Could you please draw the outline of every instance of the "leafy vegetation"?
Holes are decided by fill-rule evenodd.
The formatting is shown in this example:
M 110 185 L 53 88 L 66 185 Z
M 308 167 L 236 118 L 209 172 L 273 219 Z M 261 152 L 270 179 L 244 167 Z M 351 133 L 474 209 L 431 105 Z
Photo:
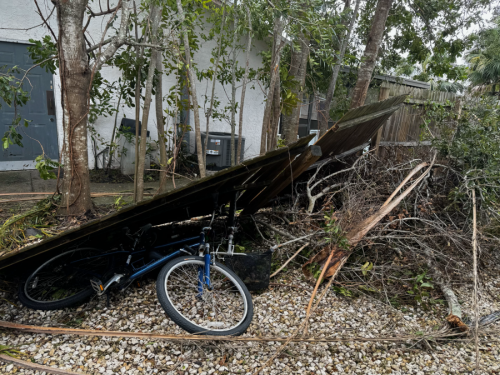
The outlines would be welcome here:
M 470 71 L 469 78 L 472 85 L 481 87 L 490 91 L 495 91 L 494 85 L 500 84 L 500 17 L 495 19 L 492 26 L 481 31 L 475 36 L 472 49 L 467 54 L 467 60 L 470 65 Z

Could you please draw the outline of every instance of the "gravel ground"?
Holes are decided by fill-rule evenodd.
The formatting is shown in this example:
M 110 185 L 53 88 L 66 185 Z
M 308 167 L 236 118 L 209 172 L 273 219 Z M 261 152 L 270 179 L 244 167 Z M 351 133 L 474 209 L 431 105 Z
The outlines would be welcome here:
M 271 357 L 281 344 L 276 342 L 264 343 L 173 343 L 162 340 L 152 340 L 25 334 L 5 330 L 1 331 L 0 344 L 12 346 L 21 351 L 20 359 L 88 374 L 251 374 Z M 475 350 L 472 342 L 452 342 L 432 344 L 432 350 L 425 349 L 422 343 L 368 343 L 293 343 L 260 374 L 437 374 L 472 373 L 475 362 Z M 7 302 L 20 303 L 9 293 L 1 294 L 0 319 L 25 324 L 93 329 L 152 332 L 167 334 L 186 334 L 165 315 L 156 298 L 154 280 L 149 280 L 141 288 L 133 287 L 112 296 L 110 308 L 106 308 L 105 299 L 95 299 L 77 308 L 46 312 L 30 310 Z M 312 336 L 357 335 L 368 337 L 429 332 L 442 325 L 446 314 L 446 307 L 438 307 L 432 312 L 409 306 L 403 312 L 366 297 L 350 299 L 329 292 L 311 320 L 309 332 Z M 298 271 L 290 271 L 272 282 L 296 286 L 288 287 L 275 285 L 265 292 L 253 294 L 255 313 L 253 321 L 245 336 L 286 336 L 293 333 L 303 319 L 312 287 L 303 281 Z M 482 374 L 500 373 L 500 348 L 497 343 L 488 343 L 485 339 L 480 345 Z M 488 314 L 500 308 L 497 298 L 500 288 L 500 277 L 483 285 L 481 304 L 481 314 Z M 39 374 L 0 361 L 0 374 Z M 466 313 L 471 313 L 470 290 L 463 288 L 457 291 Z

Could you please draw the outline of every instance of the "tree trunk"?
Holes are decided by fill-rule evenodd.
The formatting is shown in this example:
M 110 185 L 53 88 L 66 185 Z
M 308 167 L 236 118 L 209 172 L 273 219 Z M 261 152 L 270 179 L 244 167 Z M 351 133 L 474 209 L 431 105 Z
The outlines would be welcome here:
M 245 3 L 245 9 L 248 17 L 248 21 L 249 31 L 247 35 L 246 59 L 245 68 L 245 72 L 243 77 L 242 90 L 240 102 L 239 123 L 238 140 L 236 160 L 237 165 L 241 162 L 242 143 L 243 133 L 242 135 L 243 123 L 243 113 L 247 81 L 248 83 L 249 69 L 249 63 L 253 29 L 252 31 L 252 24 L 251 13 L 247 5 Z
M 233 34 L 233 38 L 232 45 L 233 53 L 231 73 L 232 73 L 231 88 L 231 141 L 230 145 L 231 155 L 231 166 L 235 166 L 235 135 L 236 125 L 235 121 L 236 111 L 236 64 L 237 50 L 238 35 L 237 30 L 238 24 L 237 1 L 238 0 L 234 0 L 233 11 L 234 11 Z
M 117 116 L 118 118 L 120 104 L 123 92 L 122 93 L 122 88 L 121 83 L 119 87 L 120 91 L 120 92 L 117 103 L 114 125 L 112 133 L 111 140 L 109 148 L 109 152 L 108 161 L 106 169 L 106 174 L 109 174 L 111 168 L 112 160 L 113 156 L 116 151 L 116 147 L 114 146 L 114 142 L 116 133 L 117 123 Z
M 137 201 L 143 201 L 144 183 L 144 168 L 147 145 L 147 128 L 152 98 L 153 81 L 156 65 L 157 67 L 157 58 L 158 52 L 156 49 L 152 49 L 150 62 L 146 81 L 144 105 L 143 109 L 139 155 L 138 163 L 137 184 Z M 156 45 L 158 29 L 161 18 L 161 9 L 155 5 L 151 5 L 150 11 L 151 27 L 151 38 L 154 44 Z
M 163 56 L 160 50 L 157 53 L 156 68 L 158 72 L 158 78 L 155 95 L 156 116 L 158 135 L 158 145 L 160 153 L 160 166 L 161 170 L 160 175 L 159 194 L 162 194 L 166 192 L 166 183 L 167 155 L 166 150 L 165 127 L 163 113 L 163 96 L 162 89 L 163 67 Z
M 372 74 L 375 66 L 380 44 L 381 44 L 389 11 L 391 7 L 393 0 L 378 0 L 377 6 L 374 15 L 371 28 L 363 57 L 363 61 L 358 71 L 358 76 L 356 84 L 353 91 L 350 108 L 356 108 L 363 105 L 365 101 Z
M 269 139 L 267 151 L 271 151 L 277 148 L 277 134 L 279 125 L 279 121 L 281 112 L 281 105 L 280 90 L 281 86 L 280 81 L 280 76 L 278 75 L 275 86 L 274 90 L 273 101 L 274 101 L 273 106 L 273 115 L 271 125 L 268 133 L 269 135 Z
M 63 142 L 61 159 L 64 166 L 64 173 L 62 181 L 62 203 L 59 210 L 60 213 L 69 215 L 84 214 L 92 210 L 93 206 L 90 196 L 90 186 L 87 141 L 87 124 L 90 105 L 90 94 L 92 78 L 105 62 L 113 56 L 117 49 L 125 43 L 131 9 L 131 0 L 122 0 L 120 7 L 122 11 L 119 30 L 117 34 L 101 54 L 101 47 L 97 53 L 94 63 L 90 65 L 83 32 L 83 22 L 88 0 L 75 0 L 71 1 L 51 0 L 57 10 L 57 18 L 59 39 L 57 44 L 58 48 L 59 72 L 61 85 L 63 117 Z
M 355 8 L 350 21 L 347 33 L 342 42 L 338 59 L 336 64 L 332 72 L 332 75 L 324 104 L 324 109 L 319 110 L 318 117 L 318 121 L 320 133 L 319 136 L 320 137 L 325 134 L 328 129 L 328 124 L 330 117 L 330 110 L 333 97 L 340 68 L 342 64 L 346 49 L 350 39 L 355 22 L 357 13 L 359 8 L 360 0 L 356 0 Z M 351 5 L 347 3 L 345 8 L 347 8 Z
M 206 176 L 205 165 L 201 140 L 200 120 L 196 86 L 196 77 L 192 68 L 192 61 L 188 35 L 185 29 L 185 16 L 181 0 L 176 0 L 177 2 L 178 11 L 181 24 L 181 32 L 183 37 L 188 76 L 189 86 L 191 93 L 195 125 L 195 132 L 197 153 L 200 176 L 202 178 Z
M 286 145 L 296 142 L 297 138 L 303 94 L 305 86 L 305 82 L 308 58 L 309 54 L 308 38 L 302 31 L 299 35 L 300 46 L 300 50 L 292 50 L 290 73 L 294 78 L 296 85 L 291 90 L 297 99 L 297 105 L 293 107 L 291 113 L 283 115 L 282 131 Z
M 215 88 L 217 77 L 217 73 L 220 60 L 222 46 L 223 38 L 222 34 L 224 29 L 226 16 L 226 8 L 223 4 L 223 11 L 221 25 L 220 34 L 218 44 L 218 49 L 217 56 L 216 60 L 214 64 L 214 70 L 212 80 L 212 84 L 210 104 L 209 109 L 206 113 L 206 132 L 207 136 L 205 137 L 203 150 L 205 150 L 207 150 L 208 144 L 209 122 L 212 115 L 213 108 L 215 95 Z M 203 154 L 204 163 L 206 166 L 206 151 Z
M 134 182 L 134 203 L 139 202 L 138 195 L 139 152 L 139 122 L 140 112 L 141 90 L 141 69 L 142 65 L 141 63 L 144 47 L 136 46 L 137 70 L 136 82 L 135 91 L 135 134 L 134 145 L 135 149 Z M 135 30 L 135 38 L 137 43 L 140 43 L 138 33 L 137 18 L 134 26 Z M 135 17 L 137 17 L 137 13 L 135 1 L 134 2 L 134 9 Z
M 280 16 L 274 19 L 274 27 L 273 50 L 270 68 L 270 81 L 263 118 L 260 153 L 262 155 L 266 153 L 267 145 L 267 134 L 272 114 L 272 109 L 274 89 L 279 72 L 281 43 L 283 28 L 283 21 Z
M 87 142 L 87 125 L 89 105 L 88 97 L 91 83 L 91 72 L 82 29 L 84 15 L 87 4 L 86 0 L 69 2 L 63 1 L 54 2 L 57 9 L 57 16 L 59 31 L 59 40 L 58 46 L 60 78 L 62 90 L 63 122 L 64 142 L 62 150 L 62 162 L 64 166 L 64 173 L 62 183 L 62 198 L 61 213 L 72 215 L 84 214 L 93 209 L 93 205 L 90 196 L 90 185 Z

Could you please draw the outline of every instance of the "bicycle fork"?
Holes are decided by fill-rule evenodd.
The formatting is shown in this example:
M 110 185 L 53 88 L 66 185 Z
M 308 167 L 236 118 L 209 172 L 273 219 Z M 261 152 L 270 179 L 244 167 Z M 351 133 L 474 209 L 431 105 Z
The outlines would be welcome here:
M 198 266 L 198 297 L 201 298 L 203 294 L 203 286 L 206 285 L 208 290 L 211 290 L 210 269 L 211 257 L 209 244 L 205 242 L 205 230 L 210 228 L 204 228 L 200 236 L 201 243 L 200 248 L 200 254 L 204 259 L 204 266 Z

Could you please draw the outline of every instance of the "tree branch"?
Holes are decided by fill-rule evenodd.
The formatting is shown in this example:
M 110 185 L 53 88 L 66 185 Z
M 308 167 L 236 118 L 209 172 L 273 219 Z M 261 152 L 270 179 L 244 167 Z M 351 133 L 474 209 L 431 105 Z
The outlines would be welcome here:
M 132 0 L 122 0 L 122 4 L 121 9 L 122 9 L 121 20 L 118 35 L 113 38 L 110 42 L 109 45 L 103 53 L 98 55 L 94 63 L 92 68 L 96 70 L 100 69 L 105 62 L 112 57 L 117 50 L 124 44 L 125 44 L 129 21 L 130 15 L 132 8 Z M 116 8 L 115 12 L 118 10 Z
M 85 51 L 88 53 L 89 53 L 105 45 L 110 43 L 111 42 L 115 39 L 115 37 L 111 37 L 103 41 L 102 42 L 90 47 Z
M 34 0 L 36 6 L 38 10 L 38 13 L 42 19 L 44 24 L 45 24 L 51 33 L 54 38 L 55 42 L 57 43 L 58 40 L 54 32 L 48 23 L 48 19 L 52 15 L 55 8 L 55 5 L 48 17 L 45 19 L 38 4 L 37 0 Z

